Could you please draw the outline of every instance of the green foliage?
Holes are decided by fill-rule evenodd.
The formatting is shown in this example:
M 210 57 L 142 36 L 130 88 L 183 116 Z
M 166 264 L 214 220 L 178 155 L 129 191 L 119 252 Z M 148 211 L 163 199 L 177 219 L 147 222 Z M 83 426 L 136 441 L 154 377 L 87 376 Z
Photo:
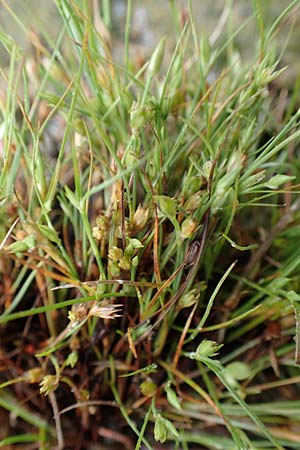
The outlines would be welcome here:
M 193 443 L 207 449 L 298 448 L 299 410 L 297 385 L 300 359 L 299 254 L 299 111 L 298 106 L 299 78 L 292 93 L 280 85 L 284 55 L 279 37 L 281 28 L 298 10 L 298 2 L 294 0 L 268 25 L 263 3 L 253 2 L 253 15 L 239 28 L 233 26 L 232 2 L 228 0 L 220 21 L 211 38 L 198 33 L 191 0 L 184 11 L 173 1 L 169 2 L 174 20 L 177 41 L 165 36 L 143 62 L 131 48 L 132 3 L 128 0 L 125 28 L 124 65 L 114 53 L 115 31 L 109 1 L 103 1 L 100 10 L 89 0 L 56 0 L 55 5 L 62 21 L 60 34 L 53 39 L 42 29 L 33 33 L 31 53 L 26 53 L 8 36 L 0 32 L 0 42 L 10 57 L 10 66 L 0 69 L 4 85 L 0 103 L 1 174 L 0 179 L 0 314 L 1 353 L 0 404 L 7 423 L 1 436 L 1 447 L 34 441 L 40 449 L 76 447 L 79 434 L 83 436 L 82 448 L 92 448 L 96 439 L 109 446 L 115 441 L 126 448 L 156 448 L 156 441 L 171 447 L 188 449 Z M 254 47 L 246 59 L 238 50 L 238 38 L 252 21 Z M 25 27 L 6 2 L 2 2 L 21 28 Z

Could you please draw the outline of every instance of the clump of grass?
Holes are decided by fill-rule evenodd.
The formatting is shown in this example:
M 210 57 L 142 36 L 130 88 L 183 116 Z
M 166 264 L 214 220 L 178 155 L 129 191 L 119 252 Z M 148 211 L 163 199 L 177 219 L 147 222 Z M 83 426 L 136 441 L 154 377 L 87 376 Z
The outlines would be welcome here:
M 267 30 L 257 1 L 252 20 L 258 24 L 257 45 L 250 62 L 242 61 L 234 47 L 236 32 L 215 32 L 213 44 L 197 33 L 190 1 L 186 21 L 178 21 L 175 47 L 164 37 L 143 66 L 130 53 L 130 0 L 125 31 L 125 64 L 114 61 L 110 47 L 108 2 L 101 18 L 87 1 L 56 1 L 64 25 L 55 43 L 49 36 L 33 35 L 33 56 L 24 58 L 20 49 L 7 35 L 0 38 L 10 57 L 10 68 L 0 70 L 7 89 L 1 95 L 2 166 L 1 171 L 1 378 L 0 405 L 6 413 L 7 425 L 2 434 L 2 446 L 31 443 L 31 448 L 91 448 L 97 443 L 106 447 L 158 449 L 156 441 L 173 448 L 241 449 L 246 448 L 299 448 L 299 420 L 299 252 L 295 241 L 299 234 L 299 112 L 297 104 L 298 86 L 290 98 L 276 91 L 276 79 L 280 72 L 275 36 L 282 23 L 294 14 L 297 1 L 292 1 L 274 24 Z M 180 17 L 173 1 L 173 17 Z

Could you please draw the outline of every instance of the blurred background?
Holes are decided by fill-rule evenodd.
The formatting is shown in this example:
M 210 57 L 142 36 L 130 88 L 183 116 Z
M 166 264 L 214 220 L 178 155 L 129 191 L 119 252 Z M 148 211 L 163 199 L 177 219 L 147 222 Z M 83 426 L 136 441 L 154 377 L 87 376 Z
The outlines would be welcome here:
M 212 42 L 226 42 L 227 31 L 237 30 L 244 23 L 243 29 L 237 34 L 234 44 L 235 49 L 244 59 L 251 55 L 254 46 L 258 45 L 259 40 L 255 38 L 257 31 L 257 22 L 253 16 L 252 2 L 248 0 L 190 0 L 136 0 L 132 0 L 132 10 L 131 51 L 147 57 L 156 45 L 162 35 L 167 34 L 171 39 L 176 33 L 174 22 L 174 12 L 179 5 L 182 12 L 182 20 L 188 16 L 189 3 L 191 3 L 195 19 L 195 25 L 198 35 L 210 37 Z M 0 31 L 11 35 L 22 48 L 29 50 L 32 36 L 28 30 L 32 30 L 42 35 L 45 42 L 55 38 L 61 27 L 61 23 L 54 0 L 0 0 Z M 279 42 L 281 46 L 278 50 L 278 57 L 283 51 L 282 65 L 289 65 L 289 71 L 283 76 L 284 83 L 294 83 L 298 75 L 300 66 L 299 61 L 300 13 L 299 8 L 291 13 L 289 19 L 282 24 Z M 103 19 L 111 33 L 112 41 L 112 51 L 115 58 L 119 61 L 123 56 L 124 34 L 124 26 L 126 14 L 127 0 L 91 0 L 91 4 Z M 291 4 L 291 0 L 260 0 L 262 14 L 265 24 L 273 23 L 283 10 Z M 0 47 L 1 66 L 8 64 L 8 54 Z M 22 26 L 18 20 L 23 21 Z

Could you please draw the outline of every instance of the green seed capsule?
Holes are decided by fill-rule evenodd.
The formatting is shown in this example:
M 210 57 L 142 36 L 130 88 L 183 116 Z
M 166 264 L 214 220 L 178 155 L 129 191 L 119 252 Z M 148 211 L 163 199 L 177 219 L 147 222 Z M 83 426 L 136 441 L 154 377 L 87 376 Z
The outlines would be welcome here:
M 166 36 L 164 36 L 160 41 L 153 53 L 151 57 L 150 62 L 148 68 L 148 73 L 151 78 L 155 76 L 159 71 L 161 67 L 163 59 L 166 42 Z

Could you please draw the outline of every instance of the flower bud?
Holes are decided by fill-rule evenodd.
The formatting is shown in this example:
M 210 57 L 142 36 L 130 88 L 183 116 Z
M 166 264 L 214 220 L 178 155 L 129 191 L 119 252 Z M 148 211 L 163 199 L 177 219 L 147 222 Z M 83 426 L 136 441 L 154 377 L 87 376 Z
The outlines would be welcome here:
M 6 249 L 8 252 L 16 254 L 17 253 L 21 253 L 29 251 L 32 251 L 35 247 L 36 243 L 36 239 L 34 235 L 27 235 L 27 236 L 22 239 L 23 240 L 16 241 L 8 246 Z
M 163 443 L 167 440 L 168 436 L 168 429 L 166 426 L 165 421 L 159 413 L 155 418 L 154 435 L 155 440 L 160 442 Z
M 212 167 L 212 162 L 213 161 L 209 160 L 204 164 L 203 169 L 204 173 L 206 178 L 209 179 Z
M 143 247 L 143 245 L 138 239 L 134 238 L 132 239 L 128 239 L 127 242 L 128 242 L 124 252 L 124 256 L 131 258 L 132 258 L 136 249 L 144 248 Z
M 197 222 L 190 216 L 189 216 L 182 222 L 181 227 L 181 236 L 183 240 L 189 238 L 191 238 L 197 226 Z
M 121 269 L 126 271 L 130 271 L 131 267 L 131 259 L 129 257 L 125 256 L 124 256 L 119 260 L 119 264 L 118 264 Z
M 156 394 L 155 393 L 157 389 L 157 387 L 155 383 L 150 379 L 147 379 L 147 380 L 141 383 L 140 388 L 141 391 L 144 396 L 149 397 L 151 397 Z
M 135 101 L 133 103 L 130 112 L 130 122 L 132 130 L 133 135 L 136 136 L 140 130 L 150 122 L 154 116 L 156 108 L 156 101 L 154 97 L 149 97 L 146 102 L 142 105 Z
M 193 352 L 189 353 L 189 357 L 196 360 L 200 361 L 204 358 L 209 358 L 217 355 L 218 354 L 218 350 L 222 347 L 222 344 L 218 344 L 214 341 L 204 339 L 199 345 L 196 350 L 196 352 Z
M 183 294 L 180 298 L 178 303 L 178 307 L 181 309 L 189 307 L 193 305 L 199 301 L 200 296 L 200 292 L 196 291 L 198 290 L 194 288 L 187 292 Z
M 169 217 L 167 218 L 173 217 L 171 218 L 175 217 L 176 213 L 177 205 L 176 200 L 168 196 L 164 195 L 155 195 L 154 198 L 158 205 L 160 210 L 164 216 Z
M 174 435 L 172 436 L 178 437 L 179 435 L 177 431 L 172 422 L 164 418 L 159 414 L 156 414 L 155 417 L 154 436 L 156 441 L 163 443 L 166 441 L 169 435 Z
M 71 366 L 69 367 L 73 368 L 75 367 L 78 360 L 78 352 L 76 351 L 72 351 L 68 356 L 65 363 L 66 365 L 67 366 Z
M 179 410 L 181 410 L 182 409 L 178 398 L 174 390 L 171 388 L 170 383 L 168 383 L 165 388 L 165 390 L 167 397 L 169 403 L 175 408 Z
M 133 216 L 133 226 L 136 231 L 139 231 L 143 229 L 147 223 L 149 214 L 149 208 L 144 208 L 140 205 L 139 205 Z
M 92 233 L 93 231 L 93 237 L 98 240 L 100 240 L 104 238 L 108 235 L 110 226 L 109 221 L 107 217 L 103 215 L 101 215 L 96 218 L 96 225 L 97 226 L 93 227 Z
M 109 272 L 112 277 L 116 277 L 120 276 L 120 269 L 117 263 L 110 261 L 108 266 Z
M 30 383 L 35 383 L 40 382 L 43 377 L 44 373 L 43 369 L 41 368 L 35 368 L 28 370 L 25 374 L 26 381 L 27 381 Z
M 163 59 L 166 42 L 166 36 L 164 36 L 160 41 L 153 53 L 150 60 L 148 68 L 148 73 L 150 77 L 151 78 L 155 76 L 159 71 L 161 67 Z
M 203 191 L 200 191 L 196 192 L 188 198 L 184 204 L 184 209 L 187 210 L 191 210 L 193 211 L 199 208 L 204 201 L 203 196 L 204 198 L 204 193 Z
M 110 248 L 108 254 L 108 258 L 112 260 L 113 262 L 117 262 L 123 257 L 123 253 L 122 249 L 119 248 L 115 246 L 114 246 Z

